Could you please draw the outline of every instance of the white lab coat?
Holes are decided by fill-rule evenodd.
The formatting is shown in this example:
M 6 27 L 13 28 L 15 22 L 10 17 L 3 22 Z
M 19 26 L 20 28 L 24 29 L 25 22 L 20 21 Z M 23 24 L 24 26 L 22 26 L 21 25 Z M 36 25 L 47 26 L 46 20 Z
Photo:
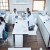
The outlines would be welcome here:
M 13 13 L 9 15 L 10 19 L 9 17 L 10 24 L 15 24 L 16 18 L 14 17 L 19 15 L 16 13 L 17 14 Z
M 2 24 L 0 26 L 0 38 L 3 38 L 2 34 L 3 36 L 3 30 L 5 30 L 5 23 L 3 21 Z
M 31 14 L 27 19 L 28 22 L 29 20 L 29 26 L 35 25 L 35 17 L 34 19 L 33 14 Z
M 6 23 L 9 23 L 10 19 L 9 21 L 10 16 L 9 18 L 10 14 L 10 12 L 6 13 L 6 18 L 4 19 Z
M 9 16 L 6 16 L 5 21 L 7 24 L 9 20 Z
M 29 15 L 29 14 L 26 10 L 26 15 L 24 16 L 28 17 Z
M 29 17 L 29 26 L 35 25 L 35 19 L 33 15 L 31 14 Z

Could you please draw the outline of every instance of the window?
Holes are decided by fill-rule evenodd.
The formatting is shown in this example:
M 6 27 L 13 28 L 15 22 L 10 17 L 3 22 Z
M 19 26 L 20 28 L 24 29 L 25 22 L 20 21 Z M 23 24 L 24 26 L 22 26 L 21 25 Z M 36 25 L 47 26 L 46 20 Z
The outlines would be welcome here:
M 9 10 L 9 0 L 0 0 L 0 10 Z
M 34 11 L 38 11 L 41 10 L 41 11 L 45 9 L 45 0 L 33 0 L 32 10 Z

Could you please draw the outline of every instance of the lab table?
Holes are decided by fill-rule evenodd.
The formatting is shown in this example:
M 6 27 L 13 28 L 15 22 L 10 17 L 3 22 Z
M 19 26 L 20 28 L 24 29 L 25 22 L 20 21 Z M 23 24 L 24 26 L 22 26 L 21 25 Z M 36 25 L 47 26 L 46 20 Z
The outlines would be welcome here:
M 46 47 L 50 47 L 49 42 L 50 44 L 50 20 L 46 19 L 48 18 L 48 15 L 42 16 L 43 15 L 39 15 L 38 20 L 38 26 L 40 30 L 42 36 L 45 43 Z
M 27 21 L 22 19 L 18 19 L 17 21 L 16 19 L 16 22 L 14 26 L 13 33 L 12 31 L 13 36 L 13 40 L 15 48 L 16 47 L 23 47 L 23 36 L 24 34 L 28 34 L 28 26 Z

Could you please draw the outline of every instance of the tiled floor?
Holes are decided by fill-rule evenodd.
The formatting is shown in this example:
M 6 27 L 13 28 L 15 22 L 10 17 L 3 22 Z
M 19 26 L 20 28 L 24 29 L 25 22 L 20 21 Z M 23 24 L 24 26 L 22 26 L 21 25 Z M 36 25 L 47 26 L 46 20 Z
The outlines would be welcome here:
M 24 44 L 23 42 L 24 45 L 22 46 L 27 47 L 31 47 L 32 49 L 33 50 L 39 50 L 39 48 L 43 48 L 43 50 L 50 50 L 50 49 L 46 48 L 42 39 L 39 29 L 37 31 L 37 35 L 31 35 L 33 36 L 28 35 L 24 35 L 24 42 L 23 40 Z M 0 50 L 8 50 L 9 47 L 14 47 L 13 44 L 13 37 L 11 32 L 9 32 L 8 43 L 7 43 L 4 45 L 0 47 Z

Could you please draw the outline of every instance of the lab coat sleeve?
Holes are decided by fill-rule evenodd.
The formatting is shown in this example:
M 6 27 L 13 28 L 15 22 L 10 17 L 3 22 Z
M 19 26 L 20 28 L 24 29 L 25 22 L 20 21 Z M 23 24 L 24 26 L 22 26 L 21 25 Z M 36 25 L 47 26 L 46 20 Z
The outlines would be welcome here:
M 5 21 L 7 24 L 8 22 L 8 18 L 9 20 L 8 16 L 6 16 Z
M 32 14 L 31 16 L 30 14 L 29 19 L 29 26 L 35 25 L 35 19 Z
M 12 22 L 12 16 L 13 15 L 9 14 L 8 19 L 8 23 L 11 24 Z
M 15 14 L 11 13 L 13 14 L 10 14 L 9 18 L 10 24 L 15 24 Z

